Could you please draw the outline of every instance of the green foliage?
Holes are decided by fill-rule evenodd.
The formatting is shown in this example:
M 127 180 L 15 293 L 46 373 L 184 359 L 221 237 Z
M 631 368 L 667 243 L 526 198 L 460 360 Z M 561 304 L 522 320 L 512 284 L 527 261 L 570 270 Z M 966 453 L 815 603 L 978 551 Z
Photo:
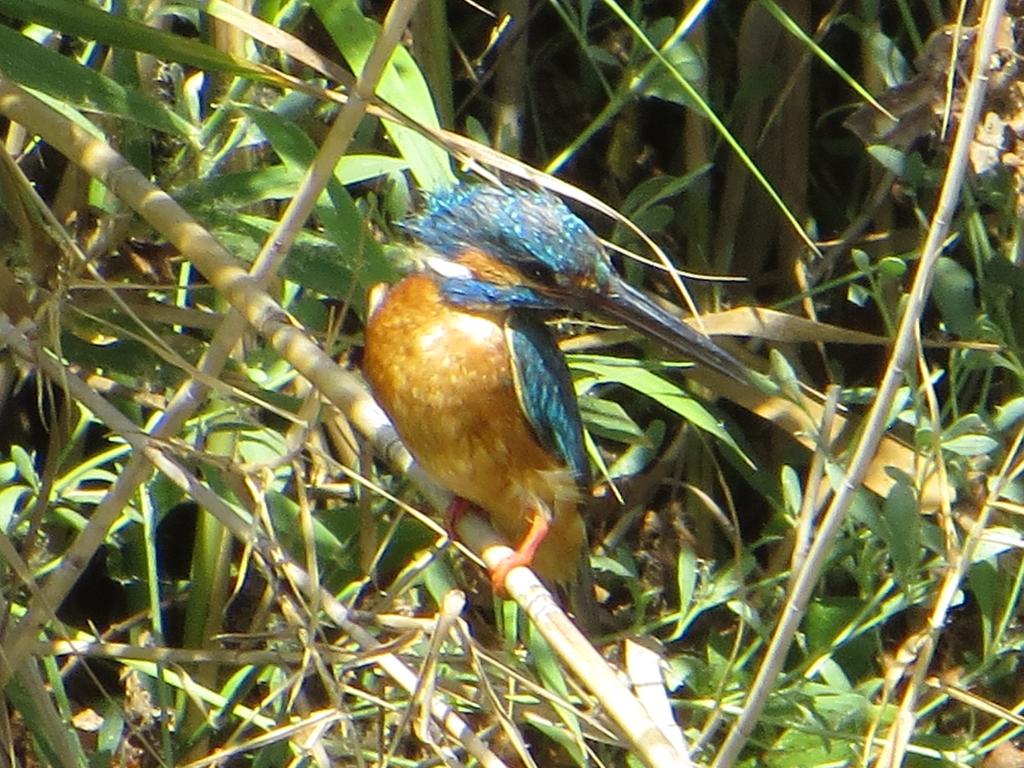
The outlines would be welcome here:
M 667 17 L 662 4 L 536 4 L 524 34 L 472 8 L 424 1 L 431 15 L 395 37 L 379 83 L 364 83 L 369 112 L 353 121 L 346 149 L 282 261 L 271 266 L 264 290 L 288 313 L 272 319 L 301 328 L 350 368 L 357 368 L 367 290 L 407 267 L 393 223 L 421 196 L 482 168 L 506 178 L 516 174 L 482 146 L 445 144 L 441 125 L 499 148 L 516 145 L 528 166 L 558 171 L 627 216 L 662 246 L 673 269 L 731 273 L 738 283 L 685 282 L 701 308 L 753 305 L 801 316 L 809 327 L 751 313 L 705 319 L 709 327 L 750 338 L 768 373 L 742 393 L 692 382 L 654 346 L 627 346 L 615 331 L 572 338 L 570 361 L 599 481 L 587 517 L 609 640 L 635 632 L 662 648 L 668 696 L 697 762 L 711 765 L 741 712 L 829 502 L 846 484 L 852 451 L 910 297 L 950 154 L 940 118 L 947 103 L 960 110 L 970 51 L 960 54 L 947 100 L 948 54 L 931 35 L 955 18 L 953 4 L 859 3 L 822 18 L 796 3 L 698 4 L 694 16 Z M 234 306 L 150 218 L 133 212 L 116 177 L 106 187 L 38 136 L 43 126 L 7 124 L 7 161 L 0 169 L 0 311 L 24 327 L 33 352 L 0 360 L 0 546 L 10 753 L 32 765 L 184 764 L 205 759 L 259 766 L 311 763 L 415 765 L 456 751 L 423 717 L 423 695 L 388 682 L 383 657 L 391 653 L 491 739 L 495 728 L 539 765 L 638 765 L 551 649 L 510 601 L 495 603 L 480 569 L 454 547 L 400 472 L 371 458 L 359 426 L 327 405 L 267 338 L 220 336 Z M 1009 129 L 974 146 L 993 165 L 972 170 L 938 259 L 914 354 L 885 413 L 885 436 L 822 563 L 737 765 L 805 767 L 872 763 L 898 722 L 912 722 L 905 765 L 977 765 L 1018 728 L 1022 565 L 1020 446 L 1024 413 L 1019 334 L 1024 322 L 1019 138 Z M 357 102 L 352 91 L 389 24 L 350 1 L 255 2 L 252 16 L 219 2 L 0 0 L 0 88 L 29 88 L 86 136 L 102 138 L 180 205 L 242 265 L 257 263 L 318 161 L 330 127 Z M 195 401 L 183 423 L 147 446 L 170 460 L 125 493 L 119 484 L 140 458 L 138 442 L 180 399 Z M 589 217 L 607 241 L 659 261 L 626 225 Z M 828 435 L 805 390 L 834 383 L 839 420 Z M 626 277 L 675 299 L 668 276 L 624 256 Z M 470 604 L 446 635 L 437 635 L 439 605 L 458 587 Z M 133 426 L 117 426 L 69 381 L 75 378 Z M 986 103 L 989 126 L 1007 118 L 1007 98 Z M 371 649 L 339 616 L 384 645 Z M 221 357 L 226 365 L 212 378 L 199 367 Z M 210 495 L 231 515 L 212 515 Z M 319 585 L 341 602 L 326 606 Z

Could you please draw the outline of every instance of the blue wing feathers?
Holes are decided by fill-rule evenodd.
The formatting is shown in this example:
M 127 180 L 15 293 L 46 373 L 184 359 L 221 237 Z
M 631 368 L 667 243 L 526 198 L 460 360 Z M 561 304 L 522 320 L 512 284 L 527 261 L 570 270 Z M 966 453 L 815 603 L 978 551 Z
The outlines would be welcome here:
M 585 447 L 580 414 L 570 375 L 564 359 L 546 326 L 533 316 L 522 312 L 511 312 L 508 326 L 513 362 L 516 368 L 516 385 L 521 407 L 541 444 L 567 464 L 579 487 L 589 489 L 591 482 L 590 466 Z

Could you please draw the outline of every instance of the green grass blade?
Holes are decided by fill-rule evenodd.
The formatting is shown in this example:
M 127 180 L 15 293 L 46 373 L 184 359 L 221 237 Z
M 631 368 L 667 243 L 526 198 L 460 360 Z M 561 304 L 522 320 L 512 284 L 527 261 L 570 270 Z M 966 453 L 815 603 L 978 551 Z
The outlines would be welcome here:
M 87 111 L 98 111 L 134 121 L 159 131 L 186 137 L 193 133 L 192 126 L 165 107 L 151 100 L 138 91 L 125 88 L 113 80 L 31 40 L 7 27 L 0 26 L 0 73 L 11 80 Z
M 783 27 L 803 44 L 854 91 L 863 99 L 891 119 L 897 119 L 874 98 L 871 93 L 854 78 L 810 36 L 781 8 L 772 0 L 761 0 L 764 7 Z
M 188 64 L 204 70 L 234 73 L 260 79 L 267 79 L 263 71 L 248 62 L 229 55 L 197 40 L 169 33 L 108 13 L 76 0 L 0 0 L 0 13 L 28 22 L 33 22 L 64 33 L 105 43 L 111 46 L 148 53 L 160 59 Z
M 379 97 L 398 108 L 407 116 L 428 127 L 438 129 L 440 125 L 430 92 L 425 80 L 411 56 L 404 48 L 399 47 L 395 51 L 381 78 L 376 92 Z M 353 71 L 361 72 L 379 31 L 379 25 L 363 16 L 354 3 L 320 0 L 316 0 L 312 5 L 340 51 Z M 452 184 L 455 180 L 448 156 L 445 151 L 413 130 L 385 121 L 385 129 L 401 155 L 408 161 L 412 174 L 424 189 L 434 189 Z
M 653 399 L 699 428 L 711 434 L 732 448 L 750 467 L 754 466 L 719 420 L 712 415 L 703 405 L 676 385 L 634 361 L 594 355 L 572 355 L 568 358 L 572 368 L 590 373 L 599 377 L 605 382 L 614 382 L 630 388 Z

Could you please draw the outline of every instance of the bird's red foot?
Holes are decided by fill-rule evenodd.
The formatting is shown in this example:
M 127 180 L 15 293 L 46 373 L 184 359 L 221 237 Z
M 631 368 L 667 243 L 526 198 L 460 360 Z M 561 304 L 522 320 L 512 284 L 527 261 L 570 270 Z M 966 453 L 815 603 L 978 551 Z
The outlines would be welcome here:
M 453 540 L 457 538 L 456 528 L 461 518 L 475 507 L 473 504 L 465 498 L 458 496 L 454 496 L 447 507 L 445 514 L 445 528 L 449 536 Z
M 550 525 L 546 516 L 540 512 L 535 512 L 529 530 L 516 551 L 497 564 L 491 571 L 491 578 L 492 586 L 496 594 L 503 599 L 507 599 L 508 593 L 505 587 L 506 577 L 512 569 L 522 566 L 531 566 L 539 546 L 549 531 Z

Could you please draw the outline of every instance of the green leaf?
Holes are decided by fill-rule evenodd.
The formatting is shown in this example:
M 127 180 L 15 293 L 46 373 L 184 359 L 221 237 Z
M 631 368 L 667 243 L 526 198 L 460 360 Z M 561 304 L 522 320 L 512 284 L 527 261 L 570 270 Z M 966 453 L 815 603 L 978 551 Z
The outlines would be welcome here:
M 353 184 L 384 176 L 402 172 L 408 169 L 408 162 L 403 159 L 377 154 L 352 154 L 342 157 L 335 169 L 335 176 L 341 184 Z
M 71 729 L 61 732 L 56 728 L 62 723 L 51 700 L 40 695 L 41 679 L 30 673 L 16 674 L 5 689 L 5 694 L 25 725 L 25 740 L 32 744 L 39 761 L 43 765 L 66 765 L 75 768 L 84 768 L 87 764 L 75 730 Z M 39 685 L 33 685 L 38 679 Z M 32 664 L 38 663 L 33 659 Z
M 91 764 L 98 765 L 98 759 L 110 764 L 116 763 L 115 757 L 123 739 L 126 727 L 124 710 L 113 701 L 109 701 L 104 709 L 102 723 L 97 739 L 96 752 L 91 754 L 92 759 Z
M 871 258 L 864 250 L 855 248 L 851 250 L 851 258 L 855 267 L 861 272 L 866 274 L 870 272 L 871 268 Z
M 149 99 L 138 91 L 126 89 L 113 80 L 25 37 L 6 26 L 0 25 L 0 72 L 9 79 L 85 110 L 106 113 L 137 122 L 160 131 L 181 136 L 190 136 L 195 132 L 188 123 L 163 106 Z
M 943 256 L 936 261 L 932 296 L 946 326 L 950 332 L 962 338 L 973 337 L 975 325 L 979 312 L 975 297 L 975 282 L 971 273 L 953 259 Z
M 782 353 L 772 348 L 770 354 L 771 376 L 773 381 L 781 390 L 784 395 L 795 402 L 799 402 L 801 397 L 800 381 L 795 371 Z
M 906 173 L 907 158 L 904 152 L 885 145 L 871 145 L 867 147 L 868 153 L 885 168 L 892 173 L 899 177 L 904 177 Z
M 657 203 L 670 200 L 689 188 L 694 184 L 704 178 L 714 166 L 711 164 L 704 164 L 682 176 L 674 176 L 666 174 L 655 176 L 641 182 L 631 190 L 620 207 L 623 214 L 633 218 Z
M 326 195 L 317 204 L 316 211 L 326 231 L 339 250 L 338 259 L 351 273 L 365 290 L 375 283 L 393 279 L 395 275 L 380 246 L 370 232 L 347 190 L 335 177 L 327 183 Z M 245 112 L 251 117 L 284 163 L 297 175 L 303 176 L 316 155 L 316 145 L 295 123 L 272 111 L 246 107 Z
M 863 86 L 838 63 L 825 49 L 820 46 L 815 38 L 807 34 L 799 24 L 795 21 L 773 0 L 762 0 L 762 6 L 791 34 L 799 40 L 801 44 L 807 48 L 850 88 L 864 100 L 880 111 L 884 110 L 883 106 L 876 100 L 868 89 Z
M 847 287 L 847 300 L 852 304 L 859 307 L 864 307 L 869 304 L 871 297 L 870 292 L 862 286 L 856 283 L 850 283 Z
M 32 489 L 25 485 L 17 484 L 7 484 L 0 488 L 0 532 L 7 534 L 12 534 L 11 525 L 15 518 L 15 514 L 24 498 L 32 495 Z
M 220 205 L 244 206 L 267 200 L 285 200 L 293 196 L 303 175 L 294 165 L 271 165 L 251 170 L 224 174 L 195 182 L 177 195 L 178 201 L 184 205 L 210 206 L 215 204 Z M 406 169 L 408 165 L 404 160 L 380 155 L 350 155 L 342 158 L 335 170 L 335 177 L 341 184 L 353 184 Z
M 590 765 L 581 751 L 580 744 L 581 735 L 574 736 L 563 727 L 543 717 L 539 710 L 527 710 L 523 717 L 526 723 L 535 728 L 563 748 L 577 766 L 585 766 Z
M 159 59 L 187 64 L 199 69 L 233 73 L 260 80 L 270 79 L 263 71 L 250 62 L 234 57 L 192 38 L 165 32 L 101 10 L 79 0 L 0 0 L 0 13 L 25 21 L 34 22 L 54 30 L 119 47 L 151 54 Z
M 34 460 L 30 454 L 23 448 L 16 444 L 11 446 L 11 457 L 19 472 L 22 478 L 31 485 L 34 490 L 38 490 L 40 486 L 40 481 L 36 472 Z
M 677 560 L 677 584 L 680 598 L 679 615 L 684 617 L 692 607 L 696 586 L 699 567 L 695 550 L 685 542 L 681 547 Z
M 603 356 L 578 354 L 568 356 L 570 367 L 593 374 L 606 383 L 617 383 L 635 390 L 653 399 L 697 427 L 711 434 L 729 446 L 753 469 L 754 464 L 742 451 L 722 424 L 700 403 L 679 387 L 635 362 Z
M 423 76 L 409 52 L 403 46 L 398 46 L 383 73 L 376 91 L 378 96 L 420 124 L 437 130 L 440 126 L 429 89 Z M 357 5 L 349 0 L 312 0 L 313 8 L 352 70 L 358 75 L 363 69 L 373 45 L 379 34 L 379 26 L 360 12 Z M 402 156 L 409 164 L 411 172 L 421 186 L 429 190 L 451 185 L 457 181 L 451 169 L 450 159 L 445 151 L 413 130 L 386 120 L 384 126 L 390 138 Z
M 320 577 L 323 583 L 333 590 L 361 575 L 356 545 L 354 541 L 354 529 L 344 530 L 332 529 L 319 515 L 311 519 L 314 544 L 320 566 Z M 281 493 L 271 491 L 266 494 L 267 506 L 277 534 L 285 549 L 301 561 L 305 547 L 300 518 L 300 509 L 294 501 Z
M 944 449 L 959 455 L 968 457 L 993 453 L 999 446 L 999 442 L 988 435 L 992 428 L 977 414 L 967 414 L 957 420 L 943 431 L 941 444 Z M 931 440 L 931 430 L 923 426 L 919 431 L 918 440 Z
M 597 435 L 623 443 L 630 444 L 645 443 L 646 439 L 643 431 L 618 403 L 589 395 L 579 396 L 580 411 L 587 429 Z
M 972 555 L 971 563 L 978 563 L 990 559 L 994 564 L 997 557 L 1008 552 L 1024 550 L 1024 535 L 1014 529 L 1004 526 L 990 525 L 986 527 L 984 536 L 980 539 Z
M 971 592 L 976 600 L 982 631 L 982 656 L 988 658 L 992 640 L 993 618 L 996 614 L 999 600 L 999 572 L 994 559 L 975 563 L 968 572 L 968 582 Z
M 704 64 L 698 54 L 688 42 L 680 40 L 662 53 L 666 63 L 654 71 L 638 90 L 639 94 L 646 97 L 659 99 L 691 108 L 697 108 L 686 89 L 681 87 L 677 79 L 681 78 L 698 86 L 704 81 L 706 74 Z M 669 66 L 671 70 L 667 69 L 665 64 Z
M 1015 397 L 997 408 L 993 419 L 995 428 L 999 432 L 1007 432 L 1015 426 L 1024 416 L 1024 397 Z
M 948 440 L 942 440 L 942 448 L 957 455 L 967 457 L 986 455 L 993 453 L 999 446 L 999 442 L 987 435 L 975 434 L 971 435 L 964 435 Z
M 799 478 L 795 470 L 790 465 L 784 465 L 781 470 L 780 481 L 784 506 L 787 514 L 795 518 L 799 515 L 802 505 L 803 493 Z
M 615 479 L 623 477 L 632 477 L 647 468 L 656 457 L 664 441 L 666 427 L 664 421 L 655 419 L 651 422 L 643 434 L 643 440 L 633 444 L 623 452 L 607 470 L 608 477 Z
M 342 259 L 342 252 L 335 243 L 304 230 L 293 245 L 284 266 L 284 274 L 287 279 L 323 294 L 350 301 L 358 307 L 363 297 L 362 293 L 353 290 L 354 275 L 352 269 Z M 224 245 L 241 259 L 251 261 L 266 238 L 276 226 L 276 221 L 255 216 L 226 213 L 214 211 L 202 214 L 200 218 Z M 363 278 L 373 278 L 364 274 Z
M 897 279 L 904 277 L 907 272 L 907 264 L 903 259 L 892 256 L 888 256 L 881 259 L 878 263 L 879 274 L 886 278 Z
M 903 83 L 911 77 L 911 68 L 894 40 L 871 27 L 864 32 L 867 39 L 867 46 L 870 53 L 868 60 L 881 74 L 887 89 Z
M 987 285 L 994 283 L 1011 290 L 1024 291 L 1024 267 L 1014 264 L 1006 258 L 991 258 L 984 263 L 984 275 Z
M 863 608 L 863 603 L 860 599 L 843 597 L 830 597 L 816 600 L 809 605 L 802 626 L 806 638 L 808 654 L 813 656 L 829 652 L 841 631 L 856 617 Z
M 564 675 L 562 663 L 552 651 L 547 641 L 531 622 L 527 627 L 526 643 L 536 669 L 545 689 L 566 700 L 570 697 L 570 691 Z M 586 765 L 578 747 L 582 740 L 581 726 L 578 719 L 572 710 L 552 702 L 555 709 L 568 729 L 561 727 L 539 716 L 531 719 L 531 723 L 559 742 L 574 758 L 578 765 Z
M 905 409 L 912 397 L 912 393 L 909 387 L 899 387 L 893 397 L 887 417 L 886 421 L 887 427 L 892 424 L 906 412 Z
M 756 764 L 760 768 L 807 768 L 811 766 L 842 766 L 855 764 L 859 756 L 852 743 L 838 739 L 828 738 L 815 732 L 807 733 L 794 729 L 785 730 L 781 738 L 772 744 L 770 749 Z
M 339 249 L 339 257 L 365 290 L 374 284 L 394 279 L 394 272 L 345 188 L 337 179 L 331 179 L 327 186 L 327 197 L 316 204 L 316 212 L 332 240 Z M 297 125 L 282 116 L 266 110 L 247 109 L 246 113 L 251 117 L 286 165 L 298 174 L 304 174 L 316 154 L 316 145 Z
M 176 198 L 179 203 L 187 208 L 212 206 L 225 207 L 241 207 L 268 200 L 283 200 L 293 196 L 300 177 L 293 168 L 283 165 L 271 165 L 251 170 L 224 174 L 198 180 L 177 193 Z
M 959 418 L 943 431 L 943 438 L 951 438 L 963 435 L 987 431 L 987 425 L 980 415 L 973 413 L 969 413 Z
M 181 367 L 157 354 L 150 346 L 134 338 L 126 337 L 108 344 L 92 344 L 75 334 L 67 333 L 62 336 L 62 350 L 80 364 L 92 366 L 115 378 L 124 377 L 132 379 L 143 378 L 155 386 L 176 386 L 186 373 Z M 167 334 L 163 339 L 165 343 L 186 360 L 195 361 L 201 355 L 203 348 L 199 340 L 184 334 Z
M 915 568 L 920 561 L 923 550 L 921 540 L 921 514 L 918 502 L 911 488 L 903 482 L 899 482 L 893 486 L 884 502 L 880 520 L 882 524 L 880 532 L 886 542 L 897 579 L 902 585 L 907 586 Z

